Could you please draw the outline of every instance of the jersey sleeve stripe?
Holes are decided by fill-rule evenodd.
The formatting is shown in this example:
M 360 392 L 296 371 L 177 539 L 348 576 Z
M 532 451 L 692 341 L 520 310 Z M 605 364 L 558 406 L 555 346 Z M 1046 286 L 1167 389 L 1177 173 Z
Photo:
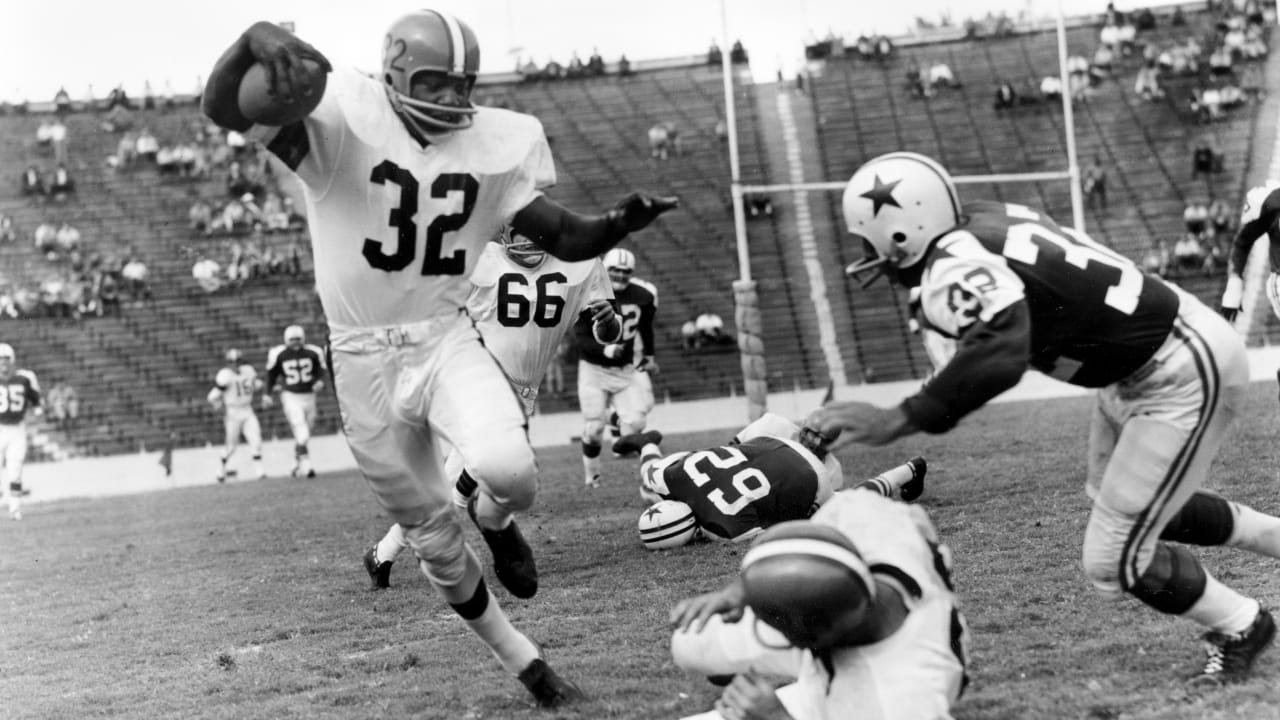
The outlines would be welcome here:
M 924 597 L 921 586 L 913 577 L 897 566 L 881 563 L 877 563 L 869 566 L 872 575 L 886 582 L 897 589 L 901 595 L 904 602 L 909 608 Z
M 296 171 L 310 151 L 309 137 L 303 122 L 297 122 L 290 125 L 281 127 L 279 131 L 267 146 L 268 150 L 274 154 L 292 171 Z

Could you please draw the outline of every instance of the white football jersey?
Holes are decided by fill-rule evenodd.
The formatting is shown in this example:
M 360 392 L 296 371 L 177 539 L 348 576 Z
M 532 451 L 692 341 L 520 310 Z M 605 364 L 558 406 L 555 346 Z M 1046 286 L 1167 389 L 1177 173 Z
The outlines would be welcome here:
M 304 186 L 318 292 L 331 328 L 344 329 L 397 325 L 455 313 L 464 305 L 471 287 L 467 281 L 486 243 L 520 210 L 555 182 L 554 164 L 540 121 L 528 115 L 495 108 L 478 107 L 472 128 L 431 138 L 425 147 L 408 131 L 388 101 L 383 84 L 350 68 L 334 68 L 319 106 L 302 122 L 280 128 L 257 126 L 251 133 L 297 174 Z
M 569 263 L 548 255 L 540 267 L 529 269 L 511 261 L 500 243 L 490 243 L 484 250 L 471 278 L 474 288 L 467 302 L 468 311 L 476 323 L 484 342 L 514 384 L 531 388 L 537 388 L 565 334 L 574 324 L 582 310 L 595 300 L 614 298 L 609 276 L 599 259 Z
M 216 389 L 221 392 L 221 398 L 226 410 L 251 409 L 254 392 L 261 386 L 261 382 L 258 378 L 255 370 L 251 365 L 243 364 L 236 368 L 225 367 L 219 370 L 215 377 Z

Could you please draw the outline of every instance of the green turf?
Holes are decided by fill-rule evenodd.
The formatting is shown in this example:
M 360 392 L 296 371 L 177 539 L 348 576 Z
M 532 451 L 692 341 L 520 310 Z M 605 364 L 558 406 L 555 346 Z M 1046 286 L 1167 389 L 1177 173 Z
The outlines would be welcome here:
M 534 709 L 528 696 L 435 596 L 410 561 L 396 565 L 390 590 L 371 594 L 359 557 L 387 525 L 358 475 L 346 472 L 309 481 L 278 479 L 117 498 L 31 505 L 24 521 L 0 525 L 0 717 L 243 718 L 543 718 L 557 715 Z M 993 405 L 947 436 L 914 438 L 886 448 L 844 454 L 846 474 L 857 479 L 922 453 L 930 462 L 925 504 L 955 554 L 959 592 L 972 629 L 972 686 L 955 711 L 958 718 L 1280 718 L 1280 652 L 1270 651 L 1249 683 L 1196 698 L 1183 691 L 1181 679 L 1195 672 L 1201 656 L 1193 624 L 1151 612 L 1132 600 L 1108 603 L 1095 596 L 1079 570 L 1080 547 L 1088 506 L 1082 491 L 1088 400 Z M 655 554 L 640 546 L 634 524 L 641 508 L 630 461 L 606 460 L 606 487 L 584 492 L 576 447 L 541 451 L 542 489 L 536 511 L 521 521 L 538 554 L 542 590 L 529 602 L 494 591 L 519 626 L 543 643 L 557 668 L 583 685 L 593 700 L 558 716 L 578 718 L 673 718 L 707 709 L 716 689 L 673 668 L 667 649 L 666 609 L 678 598 L 719 586 L 735 568 L 742 548 L 708 543 Z M 1213 487 L 1269 513 L 1280 512 L 1276 467 L 1277 405 L 1273 386 L 1262 383 L 1214 469 Z M 1216 549 L 1200 553 L 1217 576 L 1273 607 L 1280 605 L 1280 562 Z M 720 443 L 728 431 L 669 438 L 669 450 Z

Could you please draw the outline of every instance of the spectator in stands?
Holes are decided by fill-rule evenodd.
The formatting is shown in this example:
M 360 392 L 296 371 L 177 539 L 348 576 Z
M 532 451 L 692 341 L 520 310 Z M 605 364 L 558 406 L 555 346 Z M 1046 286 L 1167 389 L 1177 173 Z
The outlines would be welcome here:
M 1090 66 L 1089 61 L 1080 55 L 1073 55 L 1068 58 L 1067 67 L 1071 98 L 1075 101 L 1087 101 L 1091 93 L 1090 87 L 1089 70 Z
M 543 77 L 548 80 L 558 80 L 564 77 L 564 67 L 558 61 L 551 59 L 544 68 L 543 73 Z
M 6 214 L 0 213 L 0 243 L 11 243 L 16 241 L 17 237 L 12 217 Z
M 1221 44 L 1211 53 L 1208 59 L 1210 75 L 1214 77 L 1224 78 L 1234 75 L 1233 59 L 1231 51 L 1225 44 Z
M 284 208 L 284 204 L 280 195 L 273 191 L 266 193 L 261 212 L 262 222 L 266 231 L 271 232 L 286 230 L 289 226 L 289 217 Z
M 69 94 L 64 87 L 60 87 L 56 93 L 53 101 L 55 110 L 58 114 L 64 114 L 70 111 L 72 106 L 71 100 Z
M 1152 12 L 1150 8 L 1143 8 L 1136 12 L 1131 19 L 1132 23 L 1136 31 L 1143 32 L 1156 29 L 1157 25 L 1156 17 Z
M 120 311 L 120 281 L 117 273 L 104 268 L 96 271 L 93 277 L 91 291 L 96 304 L 95 312 L 98 317 L 109 315 L 118 315 Z
M 993 107 L 997 112 L 1013 108 L 1017 105 L 1017 101 L 1018 95 L 1014 87 L 1009 82 L 1002 82 L 998 86 L 995 92 L 995 97 Z
M 288 227 L 291 229 L 300 229 L 306 226 L 306 221 L 305 215 L 297 211 L 292 197 L 285 195 L 282 202 L 283 209 L 288 219 Z
M 152 293 L 147 280 L 149 272 L 147 265 L 135 255 L 131 255 L 122 268 L 120 274 L 124 291 L 128 293 L 132 302 L 139 305 L 144 301 L 152 300 Z
M 587 64 L 587 74 L 593 76 L 601 76 L 605 74 L 605 63 L 597 48 L 593 48 L 592 54 L 589 58 Z
M 133 105 L 122 85 L 119 85 L 109 93 L 106 103 L 106 109 L 109 111 L 117 107 L 133 110 Z
M 625 54 L 622 54 L 618 62 L 618 73 L 620 77 L 629 77 L 634 74 L 632 70 L 630 61 L 627 58 Z
M 55 243 L 58 251 L 62 254 L 69 254 L 80 247 L 81 235 L 80 231 L 68 222 L 63 222 L 55 233 Z
M 251 192 L 251 182 L 245 175 L 243 167 L 239 161 L 233 160 L 228 167 L 228 173 L 225 183 L 228 195 L 234 198 L 240 198 L 245 194 Z
M 34 233 L 34 243 L 36 251 L 49 257 L 51 260 L 56 259 L 56 246 L 57 227 L 51 223 L 46 221 L 41 223 L 36 229 Z
M 247 140 L 242 134 L 234 130 L 229 130 L 226 134 L 226 144 L 233 156 L 237 156 L 247 148 Z
M 1210 228 L 1215 244 L 1220 244 L 1224 241 L 1230 241 L 1234 228 L 1233 207 L 1224 199 L 1211 196 L 1208 208 L 1210 223 Z
M 222 287 L 222 281 L 220 277 L 221 269 L 218 263 L 214 260 L 201 255 L 192 268 L 192 275 L 201 289 L 208 293 L 213 293 Z
M 160 147 L 155 156 L 155 160 L 158 171 L 162 175 L 175 175 L 179 174 L 178 169 L 176 152 L 174 147 L 167 145 Z
M 67 195 L 75 191 L 75 183 L 65 165 L 60 163 L 55 167 L 49 189 L 51 195 L 57 200 L 61 200 L 65 199 Z
M 939 60 L 930 67 L 929 74 L 929 88 L 935 92 L 940 88 L 958 88 L 962 86 L 955 78 L 951 68 L 947 63 Z
M 35 196 L 42 199 L 47 193 L 45 182 L 37 166 L 31 164 L 22 175 L 22 191 L 24 196 Z
M 698 346 L 717 345 L 733 342 L 733 338 L 725 332 L 723 319 L 716 313 L 703 313 L 696 317 L 695 324 L 698 335 Z
M 649 128 L 648 137 L 652 159 L 667 160 L 671 152 L 673 144 L 670 137 L 673 124 L 669 122 L 659 122 Z
M 727 124 L 724 118 L 718 118 L 713 131 L 717 139 L 722 142 L 727 142 L 729 134 Z
M 1220 169 L 1216 161 L 1217 153 L 1212 138 L 1206 135 L 1199 139 L 1192 152 L 1192 167 L 1191 178 L 1194 179 L 1203 174 L 1207 175 L 1212 174 Z
M 572 79 L 583 77 L 586 73 L 585 67 L 576 50 L 572 55 L 565 73 L 566 77 Z
M 1106 172 L 1102 165 L 1099 155 L 1095 154 L 1083 173 L 1082 182 L 1082 188 L 1085 194 L 1086 206 L 1092 209 L 1096 200 L 1099 206 L 1098 210 L 1105 211 L 1107 207 Z
M 158 141 L 148 128 L 143 128 L 138 134 L 135 142 L 136 154 L 140 160 L 148 162 L 154 161 L 159 149 Z
M 760 217 L 772 217 L 774 209 L 769 195 L 761 193 L 754 193 L 745 197 L 745 208 L 749 219 L 754 219 Z
M 1166 242 L 1162 239 L 1153 239 L 1141 259 L 1141 266 L 1144 271 L 1164 277 L 1169 274 L 1170 264 L 1170 252 Z
M 874 42 L 874 56 L 877 61 L 882 62 L 886 62 L 893 56 L 895 48 L 891 40 L 883 35 L 879 35 Z
M 746 64 L 749 60 L 747 52 L 742 44 L 741 40 L 735 40 L 731 48 L 730 55 L 731 64 Z
M 1114 62 L 1115 54 L 1108 45 L 1099 45 L 1094 54 L 1089 69 L 1090 83 L 1096 85 L 1111 77 L 1114 69 Z
M 0 284 L 0 319 L 17 319 L 21 317 L 21 314 L 16 303 L 14 292 L 6 282 L 5 284 Z
M 722 52 L 715 40 L 713 39 L 707 54 L 707 64 L 709 65 L 718 66 L 722 64 Z
M 1138 29 L 1132 20 L 1127 20 L 1118 26 L 1117 38 L 1118 42 L 1118 47 L 1117 54 L 1121 57 L 1128 57 L 1134 53 L 1136 37 Z
M 49 392 L 49 401 L 52 418 L 57 428 L 65 432 L 74 430 L 80 415 L 80 401 L 76 389 L 67 382 L 58 382 Z
M 49 134 L 54 154 L 55 163 L 65 164 L 69 162 L 68 153 L 68 132 L 67 128 L 60 119 L 55 119 L 50 128 Z
M 1263 29 L 1260 25 L 1250 25 L 1245 31 L 1245 38 L 1244 43 L 1241 48 L 1241 53 L 1244 58 L 1250 60 L 1254 60 L 1264 58 L 1268 52 Z
M 698 349 L 698 330 L 695 316 L 683 323 L 681 327 L 682 345 L 683 349 L 688 350 Z
M 1136 77 L 1134 90 L 1136 95 L 1145 100 L 1152 101 L 1164 98 L 1165 94 L 1159 83 L 1159 69 L 1155 61 L 1146 61 L 1138 71 Z
M 919 99 L 928 97 L 932 94 L 930 88 L 926 85 L 924 76 L 915 56 L 908 59 L 905 72 L 907 87 L 913 98 Z
M 301 276 L 303 272 L 303 251 L 297 236 L 290 239 L 284 255 L 284 272 L 294 277 Z
M 1173 13 L 1170 19 L 1171 26 L 1176 27 L 1186 26 L 1186 19 L 1181 6 L 1177 5 L 1174 9 Z
M 1200 237 L 1188 231 L 1175 245 L 1173 254 L 1175 265 L 1179 274 L 1206 270 L 1206 261 L 1211 262 L 1205 252 Z
M 1200 122 L 1212 122 L 1222 119 L 1224 115 L 1222 109 L 1222 96 L 1218 87 L 1211 86 L 1203 89 L 1196 89 L 1191 100 L 1191 107 Z
M 37 128 L 36 133 L 36 142 L 38 147 L 45 148 L 51 147 L 52 143 L 52 131 L 53 123 L 48 119 L 43 119 Z
M 1244 98 L 1248 99 L 1259 100 L 1266 96 L 1263 87 L 1264 80 L 1262 70 L 1259 64 L 1252 63 L 1244 66 L 1241 75 L 1241 80 L 1240 87 Z
M 1041 95 L 1046 102 L 1057 102 L 1061 100 L 1063 88 L 1060 77 L 1053 75 L 1047 75 L 1040 80 L 1039 89 Z
M 1205 203 L 1193 200 L 1187 206 L 1184 210 L 1183 217 L 1187 235 L 1193 236 L 1198 240 L 1203 239 L 1208 228 L 1209 210 Z
M 213 215 L 212 207 L 204 199 L 197 196 L 190 207 L 189 212 L 189 226 L 191 230 L 204 233 L 208 235 L 212 233 Z
M 136 146 L 137 142 L 136 136 L 130 132 L 125 132 L 121 137 L 117 144 L 116 154 L 114 156 L 114 162 L 109 163 L 114 167 L 118 169 L 128 169 L 132 166 L 137 156 Z
M 1099 47 L 1106 47 L 1118 53 L 1120 48 L 1119 27 L 1114 21 L 1108 19 L 1104 24 L 1099 33 Z

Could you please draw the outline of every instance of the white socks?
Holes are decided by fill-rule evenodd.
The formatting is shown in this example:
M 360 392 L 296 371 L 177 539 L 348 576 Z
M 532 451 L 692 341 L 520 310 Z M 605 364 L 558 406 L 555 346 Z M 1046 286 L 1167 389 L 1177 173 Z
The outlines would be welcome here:
M 1206 573 L 1206 586 L 1202 596 L 1183 616 L 1214 631 L 1227 634 L 1241 633 L 1248 629 L 1259 612 L 1259 604 L 1256 600 L 1243 596 L 1216 580 L 1213 576 Z
M 378 562 L 394 562 L 400 554 L 408 545 L 403 529 L 398 523 L 391 526 L 384 538 L 377 543 L 374 559 Z

